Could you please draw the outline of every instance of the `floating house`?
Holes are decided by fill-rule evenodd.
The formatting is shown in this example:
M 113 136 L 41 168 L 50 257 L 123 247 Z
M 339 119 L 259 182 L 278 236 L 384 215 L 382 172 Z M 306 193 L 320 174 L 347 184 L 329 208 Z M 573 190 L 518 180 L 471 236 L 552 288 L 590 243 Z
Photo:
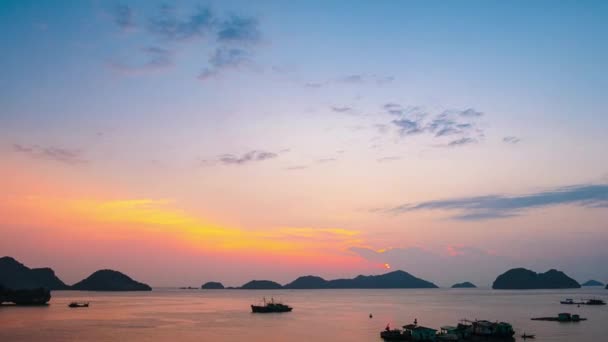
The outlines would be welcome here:
M 411 336 L 411 341 L 435 341 L 436 337 L 437 330 L 430 328 L 413 324 L 403 326 L 404 330 L 404 334 Z

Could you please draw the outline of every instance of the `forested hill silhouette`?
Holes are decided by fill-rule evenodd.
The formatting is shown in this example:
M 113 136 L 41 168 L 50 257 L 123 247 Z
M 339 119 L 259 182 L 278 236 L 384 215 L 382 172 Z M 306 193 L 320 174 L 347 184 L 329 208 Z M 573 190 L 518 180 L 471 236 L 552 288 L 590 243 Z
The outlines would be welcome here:
M 0 285 L 1 285 L 8 289 L 26 289 L 45 288 L 51 290 L 65 290 L 69 288 L 66 284 L 57 277 L 52 269 L 48 268 L 36 268 L 30 269 L 13 258 L 8 256 L 0 258 Z
M 597 286 L 603 286 L 605 285 L 601 282 L 596 280 L 588 280 L 588 281 L 582 284 L 582 286 L 588 286 L 586 287 Z
M 494 282 L 492 288 L 495 289 L 552 289 L 575 288 L 580 288 L 581 286 L 577 281 L 569 277 L 564 273 L 558 270 L 552 269 L 544 273 L 539 273 L 523 268 L 514 268 L 498 276 Z
M 477 286 L 472 283 L 467 281 L 468 282 L 459 283 L 452 285 L 451 289 L 452 288 L 476 288 Z
M 241 286 L 241 289 L 248 289 L 252 290 L 261 289 L 259 290 L 266 289 L 279 289 L 283 287 L 279 284 L 275 282 L 267 280 L 253 280 Z
M 434 283 L 418 278 L 404 271 L 399 270 L 380 275 L 372 275 L 368 276 L 360 275 L 352 279 L 344 279 L 326 280 L 320 277 L 314 276 L 303 276 L 284 286 L 287 289 L 362 289 L 385 288 L 438 288 Z
M 120 272 L 112 270 L 100 270 L 95 272 L 85 279 L 75 284 L 71 287 L 73 290 L 92 291 L 150 291 L 151 287 L 149 285 L 135 281 L 128 276 Z
M 56 276 L 54 271 L 50 268 L 38 268 L 30 269 L 11 257 L 7 256 L 0 258 L 0 285 L 7 289 L 17 290 L 28 289 L 36 289 L 43 288 L 49 290 L 81 290 L 104 291 L 147 291 L 151 290 L 150 286 L 136 281 L 121 272 L 110 270 L 101 270 L 94 273 L 86 279 L 79 282 L 72 286 L 67 285 L 60 279 Z

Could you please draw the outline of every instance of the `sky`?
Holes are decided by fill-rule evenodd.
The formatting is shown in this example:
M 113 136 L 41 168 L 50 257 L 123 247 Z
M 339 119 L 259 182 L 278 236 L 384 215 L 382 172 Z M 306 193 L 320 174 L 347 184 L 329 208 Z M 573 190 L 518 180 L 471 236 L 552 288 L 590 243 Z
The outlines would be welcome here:
M 9 255 L 31 267 L 52 267 L 63 280 L 71 284 L 102 268 L 113 268 L 154 286 L 196 286 L 212 280 L 236 287 L 251 279 L 269 279 L 285 283 L 308 273 L 330 279 L 401 269 L 445 287 L 466 280 L 486 287 L 501 273 L 512 267 L 526 267 L 541 273 L 555 267 L 582 282 L 591 278 L 608 282 L 608 134 L 608 43 L 608 3 L 601 1 L 209 1 L 4 1 L 0 6 L 0 255 Z

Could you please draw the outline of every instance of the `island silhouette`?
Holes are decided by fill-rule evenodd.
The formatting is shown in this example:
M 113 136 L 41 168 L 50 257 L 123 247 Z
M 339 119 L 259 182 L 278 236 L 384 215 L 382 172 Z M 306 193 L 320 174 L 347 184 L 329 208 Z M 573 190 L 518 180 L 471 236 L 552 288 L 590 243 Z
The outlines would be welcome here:
M 149 291 L 153 289 L 145 283 L 136 281 L 127 275 L 118 271 L 106 269 L 94 272 L 88 277 L 70 286 L 64 283 L 51 268 L 29 268 L 10 256 L 0 257 L 0 295 L 15 294 L 14 290 L 37 290 L 30 293 L 39 300 L 46 297 L 47 290 L 114 291 Z M 221 282 L 211 281 L 201 285 L 201 289 L 234 289 L 257 290 L 290 289 L 341 289 L 438 288 L 434 283 L 414 276 L 407 272 L 399 270 L 379 275 L 359 275 L 354 278 L 327 280 L 321 277 L 312 275 L 302 276 L 289 283 L 283 285 L 270 280 L 252 280 L 239 287 L 225 287 Z M 514 268 L 498 276 L 492 285 L 492 289 L 556 289 L 581 288 L 578 282 L 560 271 L 552 269 L 544 273 L 539 273 L 523 268 Z M 473 288 L 477 286 L 469 282 L 453 284 L 452 288 Z M 602 286 L 600 282 L 588 281 L 584 286 Z M 27 292 L 21 292 L 23 299 Z
M 468 282 L 457 283 L 451 286 L 451 288 L 477 288 L 477 286 L 472 283 L 467 281 Z
M 71 286 L 67 285 L 56 276 L 54 271 L 50 268 L 38 268 L 30 269 L 13 258 L 8 256 L 0 258 L 0 284 L 6 291 L 13 290 L 32 290 L 36 289 L 55 290 L 105 291 L 151 291 L 151 286 L 134 280 L 128 276 L 120 272 L 112 270 L 100 270 L 95 272 L 85 279 Z M 37 296 L 41 295 L 37 292 L 31 292 Z
M 498 276 L 491 287 L 495 289 L 559 289 L 580 288 L 581 286 L 577 281 L 569 277 L 564 273 L 558 270 L 552 269 L 544 273 L 539 273 L 523 268 L 514 268 Z
M 582 284 L 582 286 L 587 287 L 603 286 L 605 285 L 601 282 L 596 280 L 591 279 L 593 280 L 589 280 Z

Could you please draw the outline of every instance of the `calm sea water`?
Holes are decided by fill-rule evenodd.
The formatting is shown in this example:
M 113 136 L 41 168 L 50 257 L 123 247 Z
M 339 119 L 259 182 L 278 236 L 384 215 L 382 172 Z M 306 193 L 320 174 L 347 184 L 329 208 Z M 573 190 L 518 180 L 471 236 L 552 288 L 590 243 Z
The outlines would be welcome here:
M 608 290 L 599 289 L 524 291 L 494 291 L 487 289 L 363 290 L 179 290 L 161 289 L 146 293 L 117 293 L 60 291 L 54 292 L 50 305 L 46 307 L 0 307 L 0 341 L 233 341 L 381 341 L 379 333 L 389 322 L 393 327 L 411 323 L 416 317 L 421 325 L 437 328 L 442 325 L 455 324 L 462 318 L 506 321 L 513 324 L 518 336 L 524 332 L 537 334 L 537 341 L 608 341 L 608 306 L 568 306 L 559 304 L 560 299 L 593 297 L 608 300 Z M 260 302 L 263 297 L 279 299 L 294 307 L 294 312 L 281 314 L 251 314 L 249 304 Z M 566 323 L 531 321 L 531 317 L 555 315 L 560 312 L 578 313 L 589 321 L 577 323 Z M 90 308 L 70 309 L 66 304 L 76 300 L 91 301 Z

